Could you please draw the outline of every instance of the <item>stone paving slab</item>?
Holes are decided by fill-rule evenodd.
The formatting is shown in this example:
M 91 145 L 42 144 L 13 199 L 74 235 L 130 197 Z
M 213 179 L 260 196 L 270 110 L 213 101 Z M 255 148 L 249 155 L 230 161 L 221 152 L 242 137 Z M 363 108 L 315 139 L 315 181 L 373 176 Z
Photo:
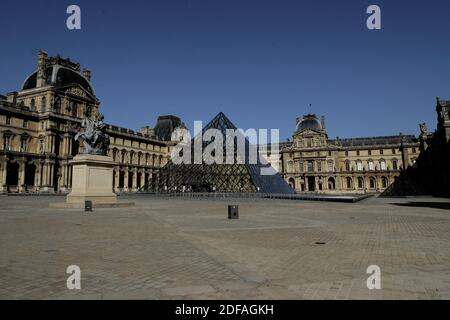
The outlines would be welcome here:
M 135 207 L 127 208 L 96 209 L 93 213 L 85 213 L 81 210 L 49 208 L 49 203 L 65 200 L 61 197 L 0 197 L 0 299 L 291 299 L 450 299 L 450 200 L 427 198 L 390 199 L 370 198 L 356 204 L 258 199 L 171 199 L 139 195 L 124 198 L 136 203 Z M 379 265 L 382 273 L 382 290 L 369 290 L 366 285 L 368 265 Z M 81 290 L 68 290 L 66 268 L 70 265 L 78 265 L 81 269 Z M 227 220 L 227 207 L 230 203 L 240 205 L 240 220 Z

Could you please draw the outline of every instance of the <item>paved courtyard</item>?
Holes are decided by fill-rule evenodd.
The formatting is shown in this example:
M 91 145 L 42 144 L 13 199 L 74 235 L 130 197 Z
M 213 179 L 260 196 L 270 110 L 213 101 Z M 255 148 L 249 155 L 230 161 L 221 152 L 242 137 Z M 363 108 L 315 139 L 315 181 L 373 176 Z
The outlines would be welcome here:
M 64 201 L 64 197 L 14 197 L 0 196 L 0 299 L 6 299 L 308 299 L 450 299 L 450 200 L 426 198 L 394 199 L 371 198 L 355 204 L 344 203 L 270 200 L 232 200 L 162 198 L 140 195 L 124 197 L 137 203 L 134 208 L 98 209 L 90 215 L 77 210 L 48 209 L 49 202 Z M 78 265 L 82 271 L 81 290 L 72 292 L 66 288 L 66 268 L 70 265 Z M 382 290 L 368 290 L 366 269 L 370 265 L 379 265 L 382 273 Z M 227 220 L 227 204 L 240 204 L 240 220 Z

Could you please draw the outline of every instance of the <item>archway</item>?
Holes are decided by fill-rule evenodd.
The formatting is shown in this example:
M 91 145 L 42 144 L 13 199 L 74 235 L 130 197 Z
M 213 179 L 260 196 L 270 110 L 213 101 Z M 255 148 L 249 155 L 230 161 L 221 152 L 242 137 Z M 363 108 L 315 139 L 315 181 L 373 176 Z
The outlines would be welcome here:
M 308 191 L 312 191 L 311 192 L 315 191 L 316 187 L 315 186 L 315 177 L 306 177 L 307 184 L 308 188 Z
M 374 177 L 370 177 L 369 182 L 370 189 L 375 189 L 376 187 L 376 179 Z
M 137 172 L 137 187 L 139 190 L 142 186 L 141 185 L 141 180 L 142 174 L 141 172 Z
M 128 188 L 130 191 L 133 187 L 133 177 L 134 173 L 131 171 L 129 171 L 128 174 Z
M 382 177 L 382 188 L 385 189 L 389 186 L 388 178 L 386 177 Z
M 335 179 L 332 177 L 331 176 L 328 180 L 328 189 L 331 190 L 335 190 Z
M 146 191 L 149 190 L 149 182 L 150 176 L 148 172 L 146 172 L 145 175 L 145 185 L 143 186 Z
M 288 181 L 289 186 L 293 189 L 295 190 L 295 182 L 294 178 L 290 178 Z
M 347 177 L 346 180 L 346 185 L 347 189 L 352 189 L 353 187 L 353 181 L 351 177 Z
M 32 163 L 28 163 L 25 168 L 25 183 L 26 187 L 31 187 L 35 185 L 35 179 L 36 169 L 36 165 Z
M 359 189 L 363 189 L 364 187 L 364 178 L 362 177 L 358 177 L 358 187 Z
M 16 162 L 13 163 L 11 162 L 7 164 L 7 177 L 6 182 L 7 186 L 18 186 L 19 182 L 19 164 Z
M 119 174 L 119 188 L 122 189 L 124 188 L 125 184 L 125 173 L 124 171 L 120 171 Z

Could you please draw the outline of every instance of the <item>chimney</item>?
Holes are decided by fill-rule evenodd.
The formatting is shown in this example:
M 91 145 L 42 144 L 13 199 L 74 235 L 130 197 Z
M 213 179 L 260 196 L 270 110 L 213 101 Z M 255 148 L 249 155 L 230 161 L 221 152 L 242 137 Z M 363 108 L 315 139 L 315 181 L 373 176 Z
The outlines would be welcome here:
M 325 116 L 322 116 L 321 119 L 322 130 L 326 130 L 325 123 Z
M 83 68 L 83 75 L 90 83 L 91 79 L 91 70 L 85 68 L 84 70 Z
M 38 54 L 37 79 L 36 86 L 37 87 L 42 87 L 46 85 L 46 78 L 45 74 L 47 58 L 47 53 L 42 50 L 40 50 Z

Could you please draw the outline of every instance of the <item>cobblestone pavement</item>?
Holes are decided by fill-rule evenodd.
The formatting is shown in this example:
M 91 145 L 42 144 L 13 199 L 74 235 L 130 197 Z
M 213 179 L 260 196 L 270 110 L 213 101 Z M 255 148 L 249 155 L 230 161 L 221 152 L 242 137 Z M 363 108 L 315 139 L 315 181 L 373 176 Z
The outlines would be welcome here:
M 78 210 L 49 209 L 49 202 L 64 201 L 64 197 L 14 197 L 0 196 L 0 299 L 285 299 L 450 299 L 450 200 L 426 198 L 388 199 L 371 198 L 355 204 L 299 201 L 255 200 L 173 199 L 136 195 L 125 199 L 137 202 L 134 208 L 100 209 L 88 214 Z M 70 265 L 79 265 L 82 273 L 81 290 L 71 291 L 66 288 L 66 268 Z M 367 290 L 368 265 L 379 265 L 382 273 L 382 290 Z M 240 220 L 227 220 L 227 204 L 239 204 Z

